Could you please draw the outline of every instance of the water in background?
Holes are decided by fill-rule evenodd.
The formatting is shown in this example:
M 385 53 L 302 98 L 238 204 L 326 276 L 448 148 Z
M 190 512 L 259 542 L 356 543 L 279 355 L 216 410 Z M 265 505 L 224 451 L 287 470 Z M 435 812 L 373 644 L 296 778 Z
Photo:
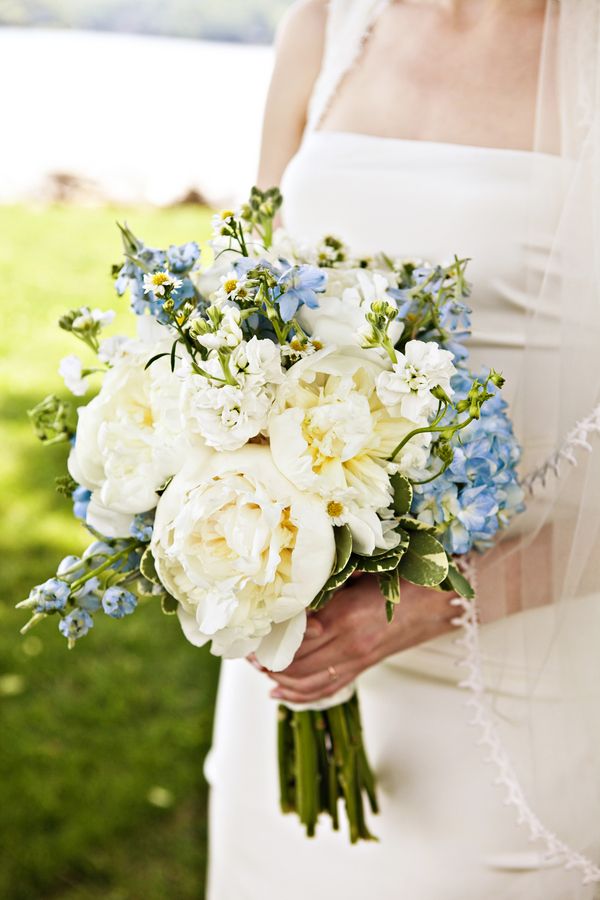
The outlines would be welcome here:
M 105 197 L 122 202 L 169 203 L 194 187 L 215 204 L 242 199 L 255 178 L 263 108 L 272 62 L 272 50 L 267 47 L 91 32 L 0 28 L 0 83 L 3 87 L 0 133 L 0 203 L 34 198 L 49 173 L 68 173 L 93 181 Z

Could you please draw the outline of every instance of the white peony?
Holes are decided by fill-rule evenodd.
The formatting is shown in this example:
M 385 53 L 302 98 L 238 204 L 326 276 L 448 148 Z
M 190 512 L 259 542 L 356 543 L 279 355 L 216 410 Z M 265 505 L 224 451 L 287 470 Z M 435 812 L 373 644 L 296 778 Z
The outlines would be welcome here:
M 86 406 L 80 408 L 75 445 L 69 457 L 69 471 L 77 482 L 92 491 L 86 522 L 108 536 L 122 536 L 127 534 L 128 516 L 151 509 L 155 506 L 158 498 L 156 490 L 181 467 L 185 447 L 182 434 L 180 407 L 180 381 L 171 373 L 168 361 L 161 359 L 145 370 L 145 365 L 152 355 L 170 349 L 171 341 L 151 346 L 139 340 L 132 340 L 121 347 L 119 358 L 106 374 L 99 394 Z
M 335 269 L 328 271 L 327 289 L 318 296 L 319 307 L 312 309 L 304 305 L 297 311 L 300 324 L 310 333 L 313 338 L 325 345 L 350 346 L 361 346 L 366 325 L 366 315 L 370 310 L 373 301 L 385 299 L 390 305 L 396 305 L 396 301 L 387 294 L 387 289 L 394 284 L 392 275 L 360 269 Z M 393 321 L 387 331 L 394 345 L 402 334 L 404 324 L 400 321 Z
M 377 378 L 384 370 L 385 363 L 367 352 L 351 347 L 342 348 L 328 347 L 302 360 L 290 369 L 277 393 L 276 401 L 269 419 L 269 437 L 274 460 L 281 472 L 301 490 L 317 493 L 325 499 L 333 519 L 347 522 L 352 531 L 355 550 L 369 555 L 376 547 L 387 548 L 397 543 L 397 535 L 382 526 L 380 512 L 391 505 L 390 472 L 405 470 L 405 453 L 401 453 L 393 465 L 387 461 L 397 445 L 415 426 L 406 419 L 391 415 L 378 398 L 376 391 Z M 407 447 L 412 469 L 416 458 L 410 441 Z M 416 439 L 417 446 L 427 445 L 429 438 L 427 434 Z M 423 456 L 423 466 L 428 461 L 426 452 Z
M 83 369 L 81 360 L 77 355 L 73 354 L 65 357 L 61 360 L 59 367 L 59 373 L 64 380 L 67 389 L 77 396 L 83 396 L 87 391 L 87 385 L 86 378 L 82 375 Z
M 212 653 L 232 658 L 255 652 L 260 662 L 274 671 L 288 667 L 302 640 L 306 625 L 306 610 L 331 573 L 335 552 L 333 529 L 322 503 L 312 495 L 301 493 L 276 469 L 267 445 L 250 445 L 234 453 L 218 453 L 202 448 L 174 478 L 158 503 L 151 547 L 160 579 L 166 588 L 179 602 L 178 614 L 185 637 L 198 647 L 212 640 Z
M 397 361 L 390 372 L 382 372 L 377 378 L 377 393 L 380 400 L 393 414 L 405 417 L 416 423 L 422 424 L 437 409 L 439 401 L 431 394 L 432 388 L 441 387 L 450 398 L 454 394 L 449 381 L 456 371 L 453 363 L 453 356 L 451 352 L 439 348 L 438 343 L 412 340 L 406 344 L 404 353 L 397 352 Z
M 275 386 L 282 382 L 284 375 L 281 364 L 279 347 L 269 340 L 261 340 L 254 336 L 249 342 L 242 341 L 228 357 L 230 371 L 236 383 L 232 385 L 222 383 L 224 375 L 220 360 L 216 354 L 212 355 L 202 365 L 203 369 L 216 379 L 210 379 L 198 374 L 185 362 L 177 372 L 182 379 L 182 412 L 188 434 L 194 442 L 201 441 L 218 450 L 229 451 L 238 449 L 266 428 L 275 393 Z

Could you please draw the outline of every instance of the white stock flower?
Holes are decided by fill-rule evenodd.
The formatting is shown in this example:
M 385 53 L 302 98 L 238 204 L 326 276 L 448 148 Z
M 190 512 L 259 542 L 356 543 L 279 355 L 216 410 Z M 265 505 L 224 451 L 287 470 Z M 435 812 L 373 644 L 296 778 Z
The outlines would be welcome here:
M 98 353 L 98 357 L 100 361 L 111 366 L 115 364 L 117 360 L 121 358 L 125 347 L 130 338 L 120 335 L 116 335 L 105 339 L 100 342 Z
M 83 330 L 90 329 L 97 325 L 103 327 L 111 323 L 114 319 L 116 314 L 114 310 L 110 310 L 104 311 L 97 308 L 91 310 L 87 307 L 82 307 L 80 311 L 80 315 L 73 320 L 72 327 L 78 330 Z
M 424 424 L 430 414 L 438 408 L 438 401 L 431 395 L 431 389 L 439 385 L 451 398 L 453 391 L 449 382 L 456 370 L 453 364 L 453 356 L 451 352 L 439 348 L 438 343 L 412 340 L 406 343 L 405 353 L 397 352 L 397 361 L 390 372 L 382 372 L 377 379 L 377 394 L 382 403 L 391 411 L 416 423 Z
M 222 318 L 216 331 L 198 335 L 196 337 L 197 343 L 208 349 L 218 349 L 226 347 L 231 348 L 236 347 L 243 339 L 243 334 L 240 326 L 241 316 L 240 310 L 236 307 L 232 306 L 223 306 L 220 310 Z
M 297 313 L 301 326 L 324 345 L 351 346 L 361 346 L 365 329 L 370 331 L 364 316 L 370 312 L 372 301 L 384 299 L 391 305 L 396 305 L 395 300 L 387 294 L 387 288 L 393 285 L 392 275 L 360 269 L 329 269 L 326 291 L 318 296 L 318 307 L 312 309 L 303 304 Z M 403 322 L 395 321 L 390 324 L 388 333 L 393 344 L 399 339 L 403 330 Z
M 390 506 L 392 495 L 389 477 L 391 471 L 403 470 L 404 452 L 392 467 L 387 461 L 398 444 L 414 427 L 407 419 L 391 415 L 380 402 L 375 389 L 378 376 L 383 370 L 384 362 L 355 347 L 342 348 L 328 347 L 302 360 L 290 369 L 277 393 L 275 404 L 269 418 L 269 437 L 274 460 L 282 473 L 300 489 L 317 493 L 327 501 L 339 498 L 348 505 L 348 521 L 358 553 L 371 553 L 377 547 L 389 546 L 376 513 Z
M 212 640 L 212 653 L 232 658 L 255 652 L 260 662 L 274 671 L 289 666 L 302 640 L 306 625 L 306 610 L 331 573 L 335 552 L 333 529 L 322 503 L 314 496 L 300 492 L 276 469 L 267 445 L 251 445 L 233 453 L 217 453 L 203 448 L 174 478 L 158 503 L 151 546 L 160 580 L 179 603 L 178 615 L 185 637 L 198 647 Z
M 87 383 L 85 377 L 82 376 L 83 367 L 80 358 L 76 355 L 72 354 L 65 357 L 61 360 L 59 367 L 59 373 L 64 380 L 67 389 L 77 396 L 83 396 L 87 391 Z
M 153 508 L 158 500 L 156 490 L 180 468 L 185 447 L 179 410 L 180 382 L 171 372 L 167 360 L 161 359 L 145 370 L 144 366 L 152 354 L 170 349 L 170 341 L 150 347 L 139 340 L 132 340 L 121 348 L 122 354 L 105 376 L 100 392 L 87 406 L 80 408 L 75 445 L 69 457 L 69 471 L 74 479 L 92 492 L 86 521 L 107 536 L 122 536 L 127 533 L 127 517 Z
M 187 363 L 180 367 L 178 372 L 183 381 L 182 398 L 182 409 L 185 426 L 192 441 L 197 442 L 199 437 L 209 446 L 221 451 L 238 449 L 266 428 L 269 414 L 274 399 L 275 387 L 283 380 L 284 374 L 281 365 L 279 347 L 269 340 L 261 340 L 254 336 L 249 342 L 243 341 L 229 355 L 229 368 L 237 384 L 225 384 L 220 381 L 207 378 L 194 372 Z M 216 353 L 202 364 L 202 368 L 217 379 L 223 379 L 224 373 Z

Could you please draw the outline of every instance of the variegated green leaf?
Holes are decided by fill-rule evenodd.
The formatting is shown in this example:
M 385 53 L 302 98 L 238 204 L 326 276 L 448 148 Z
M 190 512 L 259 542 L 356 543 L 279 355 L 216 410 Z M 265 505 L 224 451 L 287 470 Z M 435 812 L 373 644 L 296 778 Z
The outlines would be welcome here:
M 416 531 L 411 533 L 409 546 L 400 562 L 400 573 L 402 577 L 414 584 L 432 587 L 441 584 L 448 575 L 448 558 L 446 552 L 440 543 L 434 537 L 424 532 Z
M 349 561 L 352 550 L 352 536 L 351 531 L 348 525 L 343 525 L 334 529 L 335 542 L 336 548 L 336 559 L 333 571 L 333 574 L 337 574 L 343 570 Z
M 393 507 L 397 516 L 405 516 L 409 511 L 412 503 L 413 495 L 413 490 L 410 482 L 403 474 L 397 473 L 390 477 L 390 481 L 393 492 Z
M 466 599 L 472 600 L 475 596 L 474 589 L 456 566 L 451 561 L 449 564 L 447 577 L 441 585 L 444 589 L 453 591 Z
M 398 568 L 390 572 L 382 573 L 378 578 L 379 585 L 383 595 L 387 601 L 397 604 L 400 600 L 400 582 Z
M 163 613 L 167 615 L 174 615 L 177 611 L 178 605 L 178 601 L 171 595 L 165 592 L 161 597 L 161 608 Z
M 376 557 L 361 557 L 357 567 L 362 571 L 373 573 L 381 573 L 391 571 L 397 567 L 399 562 L 403 555 L 403 551 L 398 552 L 394 552 L 384 556 Z
M 314 610 L 322 607 L 331 597 L 335 590 L 339 589 L 350 577 L 357 567 L 356 557 L 351 556 L 346 565 L 341 571 L 333 574 L 327 581 L 321 590 L 315 597 L 309 607 Z
M 157 585 L 161 584 L 156 571 L 154 558 L 150 548 L 148 546 L 141 557 L 140 566 L 141 574 L 149 581 Z
M 433 534 L 436 530 L 436 525 L 431 525 L 411 516 L 400 516 L 398 521 L 401 527 L 409 531 L 421 531 Z

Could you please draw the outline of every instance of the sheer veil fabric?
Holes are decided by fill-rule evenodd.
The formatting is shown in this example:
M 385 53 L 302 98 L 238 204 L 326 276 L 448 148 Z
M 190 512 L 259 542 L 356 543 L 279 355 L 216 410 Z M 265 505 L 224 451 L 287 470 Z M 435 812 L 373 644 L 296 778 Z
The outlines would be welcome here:
M 529 493 L 527 511 L 487 557 L 472 562 L 479 581 L 478 607 L 484 624 L 488 608 L 503 622 L 478 629 L 467 612 L 460 618 L 465 626 L 466 679 L 483 752 L 499 770 L 490 770 L 538 847 L 563 865 L 580 869 L 584 881 L 600 883 L 600 528 L 600 0 L 548 0 L 541 57 L 534 143 L 530 166 L 532 198 L 542 192 L 551 195 L 552 203 L 531 203 L 527 281 L 528 312 L 518 380 L 512 405 L 516 429 L 525 451 L 522 470 Z M 309 109 L 308 131 L 316 128 L 345 74 L 358 58 L 374 22 L 390 0 L 331 0 L 324 62 Z M 503 710 L 499 688 L 509 684 L 516 652 L 529 699 L 518 717 Z M 557 761 L 564 778 L 559 819 L 554 794 Z M 540 234 L 547 235 L 550 209 L 552 244 L 542 251 Z M 493 668 L 481 668 L 479 652 L 497 661 Z M 518 767 L 512 764 L 511 745 L 520 747 Z M 501 664 L 511 651 L 511 666 Z M 495 700 L 487 702 L 484 687 Z

